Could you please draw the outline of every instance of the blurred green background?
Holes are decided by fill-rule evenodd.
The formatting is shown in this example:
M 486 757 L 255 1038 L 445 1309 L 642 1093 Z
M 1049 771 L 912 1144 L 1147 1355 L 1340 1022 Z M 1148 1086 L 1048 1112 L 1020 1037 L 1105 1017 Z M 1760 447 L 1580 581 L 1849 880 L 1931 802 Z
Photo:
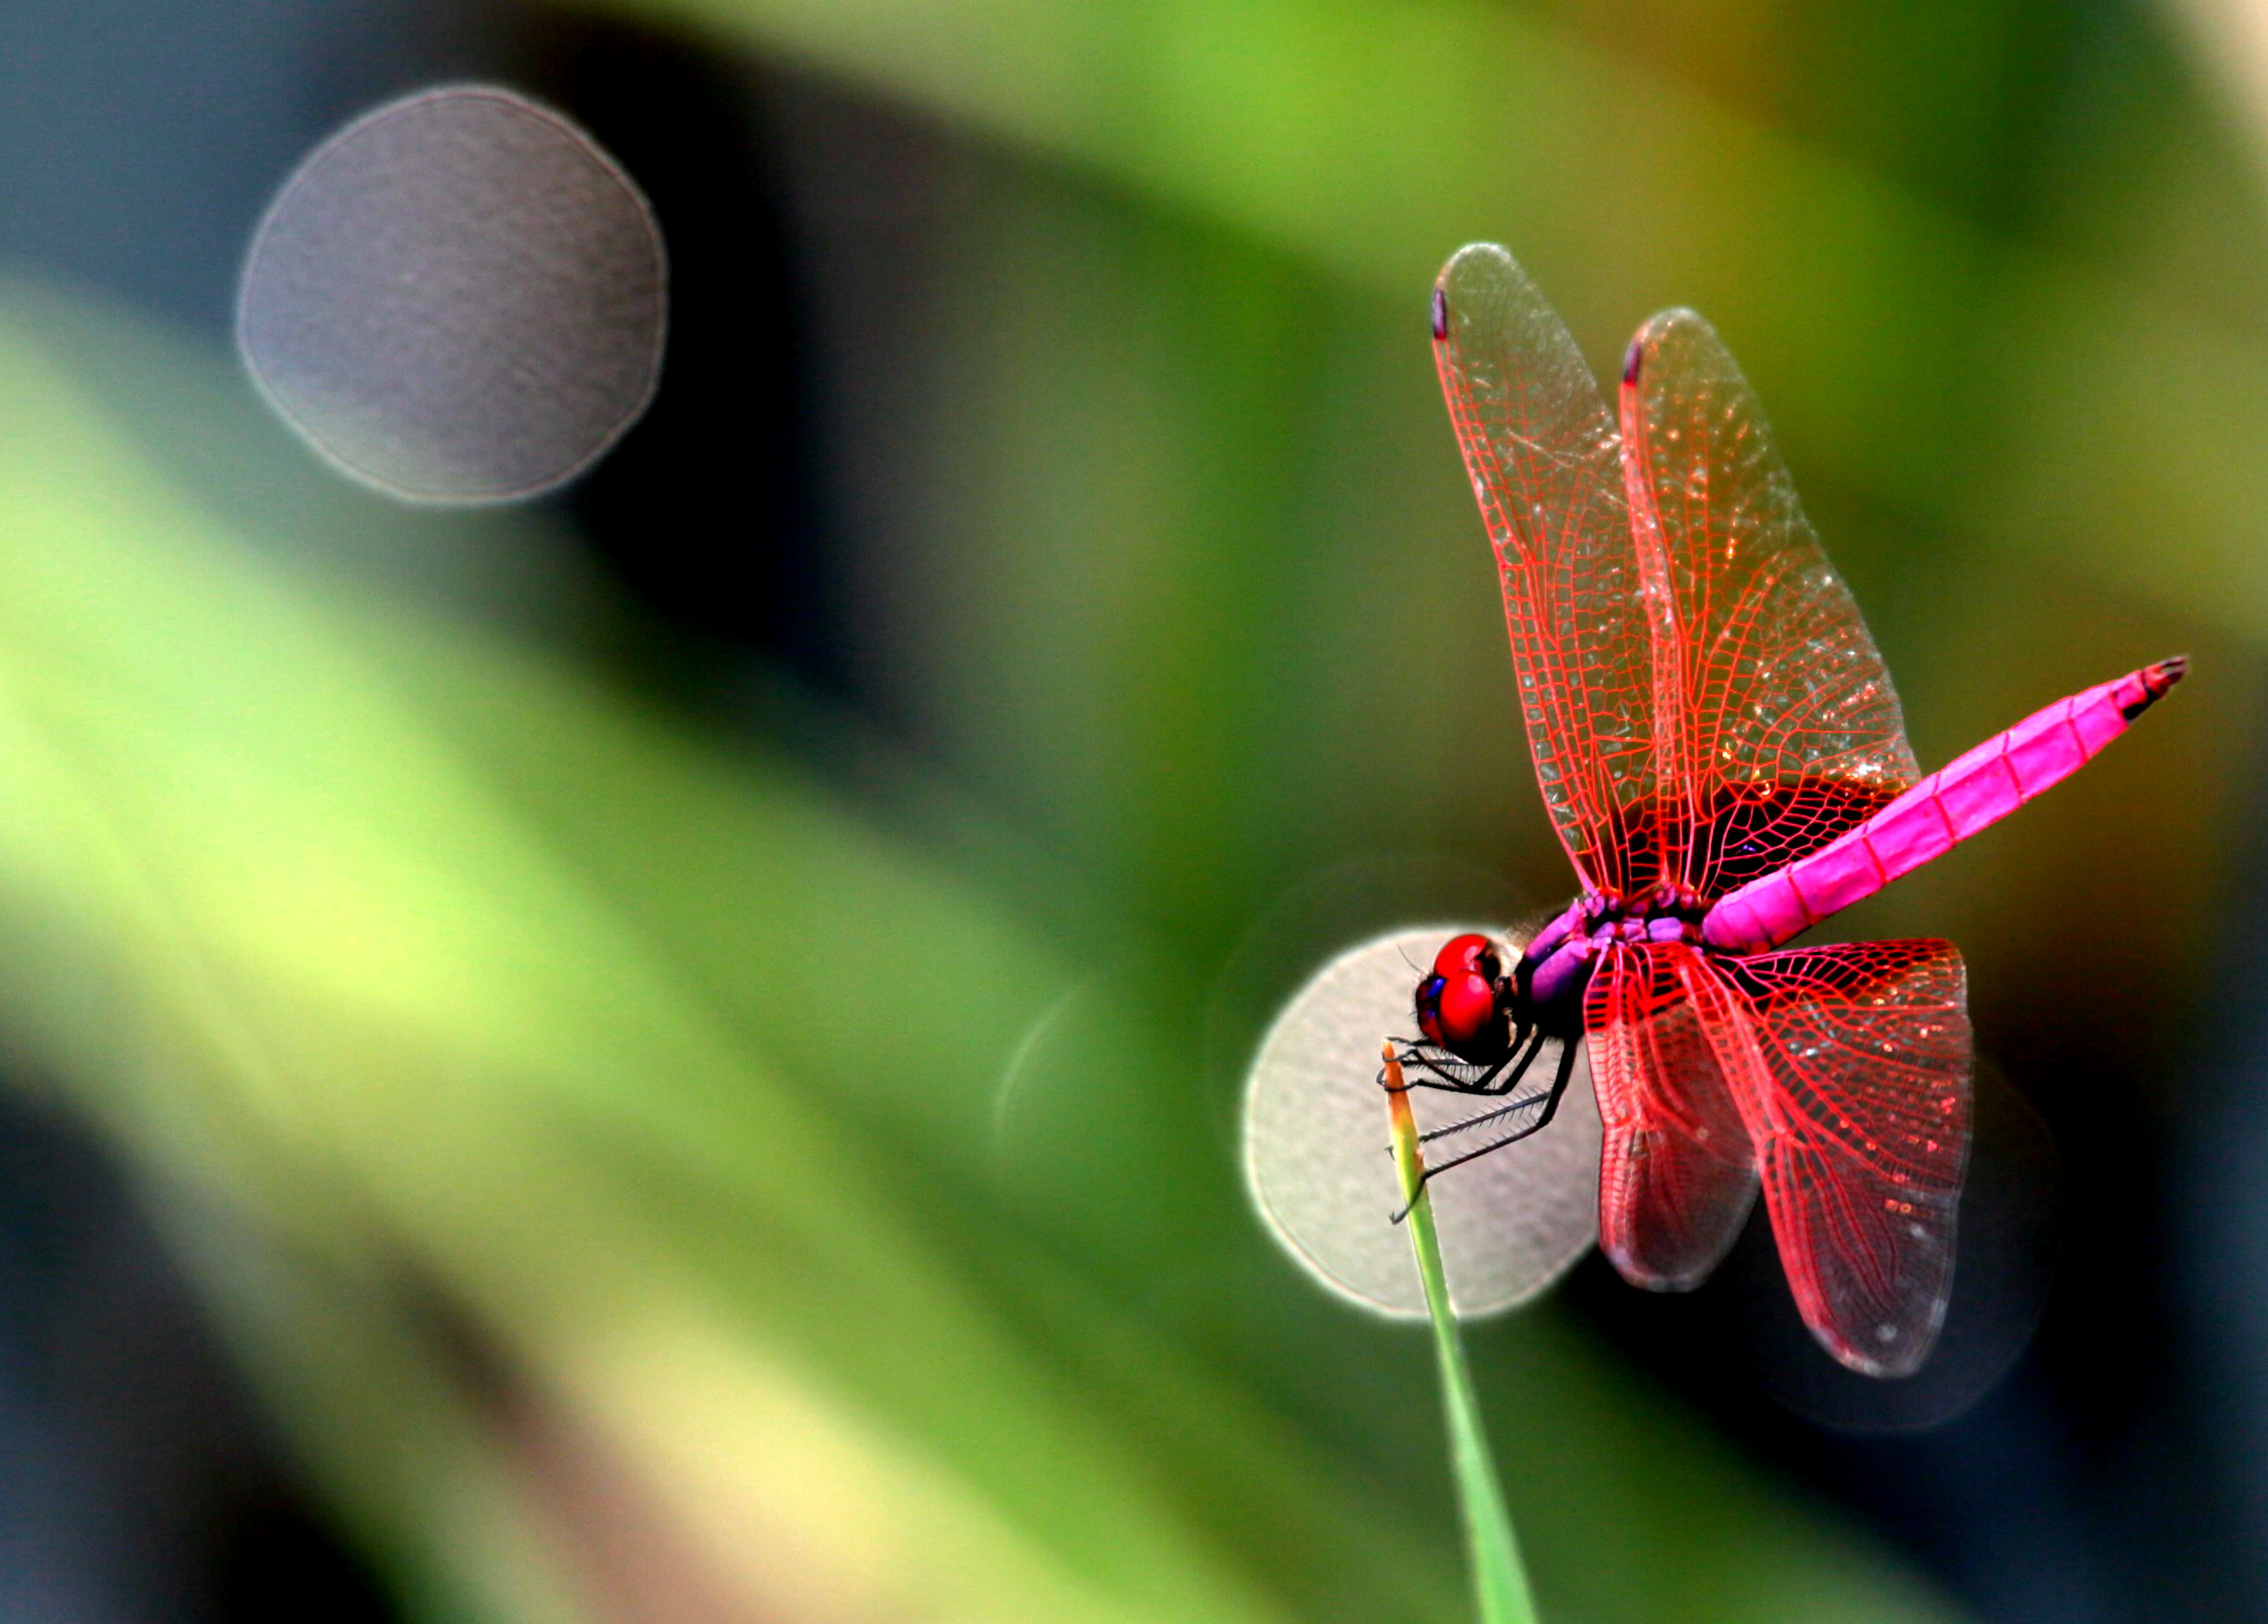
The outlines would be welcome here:
M 1688 1305 L 1628 1293 L 1595 1260 L 1543 1306 L 1472 1336 L 1512 1502 L 1547 1616 L 1569 1621 L 2268 1617 L 2268 986 L 2250 967 L 2262 874 L 2262 651 L 2268 646 L 2268 12 L 2250 4 L 1469 4 L 711 0 L 561 5 L 16 0 L 0 28 L 0 1615 L 33 1619 L 1353 1620 L 1456 1618 L 1467 1608 L 1425 1341 L 1324 1300 L 1247 1214 L 1233 1137 L 1241 1068 L 1276 1001 L 1334 949 L 1388 924 L 1554 905 L 1567 890 L 1512 709 L 1500 607 L 1425 343 L 1431 276 L 1462 240 L 1510 244 L 1606 373 L 1639 319 L 1670 303 L 1708 313 L 1756 382 L 1811 513 L 1889 658 L 1926 766 L 2062 694 L 2182 649 L 2193 680 L 2085 778 L 1853 914 L 1851 934 L 1950 934 L 1968 955 L 1981 1045 L 2041 1122 L 2061 1213 L 2044 1317 L 2012 1371 L 1929 1432 L 1849 1431 L 1786 1401 L 1726 1327 L 1791 1313 L 1753 1266 Z M 446 514 L 394 507 L 318 468 L 252 395 L 226 344 L 233 272 L 265 196 L 313 141 L 372 101 L 461 76 L 515 84 L 583 119 L 655 200 L 675 276 L 671 354 L 652 416 L 574 491 L 522 513 Z

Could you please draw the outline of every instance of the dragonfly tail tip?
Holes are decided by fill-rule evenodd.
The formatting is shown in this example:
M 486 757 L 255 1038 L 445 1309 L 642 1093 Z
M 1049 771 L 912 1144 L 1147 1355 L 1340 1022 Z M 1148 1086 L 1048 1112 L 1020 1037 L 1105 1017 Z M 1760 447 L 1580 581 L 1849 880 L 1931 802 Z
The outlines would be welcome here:
M 2185 675 L 2189 665 L 2187 655 L 2176 655 L 2139 669 L 2122 681 L 2121 686 L 2127 689 L 2119 706 L 2125 720 L 2132 721 L 2161 698 Z

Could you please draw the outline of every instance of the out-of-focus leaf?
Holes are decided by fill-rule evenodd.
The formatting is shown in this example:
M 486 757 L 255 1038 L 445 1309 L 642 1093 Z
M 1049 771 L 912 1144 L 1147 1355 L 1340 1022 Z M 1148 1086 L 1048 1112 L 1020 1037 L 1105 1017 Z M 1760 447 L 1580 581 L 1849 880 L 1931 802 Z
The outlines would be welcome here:
M 11 334 L 7 341 L 0 550 L 15 588 L 0 614 L 0 776 L 17 808 L 0 873 L 21 965 L 7 995 L 17 1030 L 39 1034 L 149 1156 L 269 1201 L 285 1222 L 398 1245 L 408 1273 L 431 1273 L 505 1347 L 609 1427 L 660 1426 L 663 1403 L 740 1381 L 755 1415 L 775 1411 L 831 1469 L 820 1476 L 719 1407 L 703 1441 L 743 1493 L 703 1512 L 803 1554 L 780 1586 L 812 1585 L 832 1613 L 980 1615 L 1009 1597 L 1038 1617 L 1270 1617 L 1261 1593 L 1142 1470 L 1127 1438 L 975 1302 L 907 1201 L 806 1089 L 791 1086 L 583 876 L 569 867 L 384 675 L 384 656 L 420 657 L 409 623 L 337 598 L 326 606 L 200 522 Z M 878 928 L 909 963 L 967 953 L 1004 975 L 991 1004 L 920 1012 L 943 1064 L 985 1045 L 1034 947 L 949 881 L 852 830 L 806 791 L 725 773 L 665 744 L 615 759 L 565 794 L 677 794 L 683 812 L 729 818 L 736 838 L 839 882 L 845 929 Z M 615 708 L 558 675 L 539 684 L 493 651 L 475 677 L 534 742 L 623 725 Z M 759 977 L 792 957 L 872 946 L 828 934 L 762 936 L 771 952 L 726 971 Z M 71 955 L 36 951 L 37 938 L 70 928 L 86 938 Z M 764 920 L 761 888 L 737 900 Z

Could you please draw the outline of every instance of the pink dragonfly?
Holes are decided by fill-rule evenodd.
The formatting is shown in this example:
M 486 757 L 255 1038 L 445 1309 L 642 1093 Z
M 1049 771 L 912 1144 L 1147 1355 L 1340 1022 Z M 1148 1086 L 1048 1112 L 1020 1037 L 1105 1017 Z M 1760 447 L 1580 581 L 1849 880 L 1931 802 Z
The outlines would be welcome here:
M 1719 1263 L 1740 1231 L 1760 1187 L 1798 1310 L 1819 1343 L 1848 1368 L 1886 1377 L 1915 1371 L 1935 1341 L 1950 1288 L 1957 1204 L 1970 1134 L 1971 1037 L 1962 959 L 1949 941 L 1914 941 L 1786 948 L 1790 940 L 1990 824 L 2081 766 L 2181 678 L 2185 661 L 2170 659 L 2056 702 L 1924 779 L 1911 754 L 1889 675 L 1855 604 L 1806 520 L 1754 394 L 1709 324 L 1683 309 L 1655 316 L 1633 338 L 1621 378 L 1619 432 L 1568 332 L 1508 253 L 1475 244 L 1449 261 L 1434 290 L 1432 328 L 1447 406 L 1498 564 L 1523 716 L 1546 808 L 1580 881 L 1580 895 L 1514 961 L 1486 935 L 1460 934 L 1442 948 L 1414 997 L 1421 1039 L 1398 1040 L 1406 1082 L 1508 1100 L 1439 1132 L 1435 1174 L 1535 1133 L 1553 1118 L 1584 1038 L 1605 1132 L 1599 1179 L 1598 1237 L 1624 1279 L 1653 1290 L 1690 1289 Z M 1560 1040 L 1551 1083 L 1518 1093 L 1546 1038 Z

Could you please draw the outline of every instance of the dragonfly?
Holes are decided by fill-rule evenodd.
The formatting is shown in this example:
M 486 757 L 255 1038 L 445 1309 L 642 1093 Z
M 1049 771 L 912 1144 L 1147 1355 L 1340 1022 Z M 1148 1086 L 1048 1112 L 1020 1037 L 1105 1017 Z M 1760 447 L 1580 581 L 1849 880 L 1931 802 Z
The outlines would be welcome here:
M 1552 1122 L 1584 1048 L 1603 1129 L 1597 1186 L 1598 1243 L 1624 1280 L 1652 1290 L 1690 1290 L 1712 1272 L 1740 1233 L 1760 1192 L 1795 1306 L 1815 1340 L 1846 1368 L 1886 1378 L 1918 1370 L 1936 1340 L 1951 1288 L 1957 1211 L 1971 1130 L 1972 1037 L 1962 958 L 1950 941 L 1918 940 L 1790 947 L 1793 939 L 1992 823 L 2083 765 L 2183 677 L 2187 661 L 2170 658 L 2056 701 L 1926 778 L 1918 771 L 1889 673 L 1854 601 L 1806 520 L 1756 395 L 1710 324 L 1684 308 L 1653 316 L 1629 344 L 1613 416 L 1566 328 L 1506 250 L 1476 243 L 1451 257 L 1432 293 L 1432 342 L 1449 413 L 1498 567 L 1521 712 L 1546 810 L 1580 885 L 1577 897 L 1517 952 L 1484 932 L 1454 935 L 1418 974 L 1411 1008 L 1420 1036 L 1393 1040 L 1401 1084 L 1500 1100 L 1432 1133 L 1428 1178 L 1538 1133 Z M 1528 1081 L 1549 1045 L 1550 1081 Z

